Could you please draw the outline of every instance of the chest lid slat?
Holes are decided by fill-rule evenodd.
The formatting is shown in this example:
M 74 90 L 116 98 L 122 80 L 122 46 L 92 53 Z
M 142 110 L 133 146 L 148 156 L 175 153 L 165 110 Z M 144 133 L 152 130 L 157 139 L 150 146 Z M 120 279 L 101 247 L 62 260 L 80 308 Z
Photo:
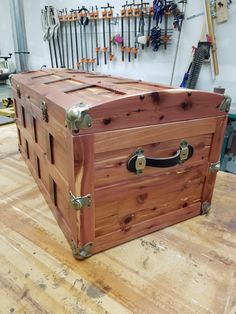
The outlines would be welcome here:
M 31 72 L 14 75 L 12 81 L 14 90 L 16 90 L 18 96 L 25 93 L 33 95 L 32 104 L 40 108 L 42 101 L 46 103 L 50 122 L 50 114 L 54 114 L 58 107 L 61 117 L 59 122 L 64 124 L 67 118 L 68 110 L 77 107 L 77 111 L 80 116 L 81 112 L 79 108 L 82 104 L 91 118 L 92 123 L 90 128 L 80 130 L 81 134 L 94 133 L 149 125 L 161 124 L 170 122 L 181 121 L 211 117 L 224 116 L 229 109 L 227 101 L 230 102 L 225 96 L 208 92 L 176 88 L 124 78 L 116 77 L 108 75 L 63 69 L 57 70 L 43 70 L 32 73 Z

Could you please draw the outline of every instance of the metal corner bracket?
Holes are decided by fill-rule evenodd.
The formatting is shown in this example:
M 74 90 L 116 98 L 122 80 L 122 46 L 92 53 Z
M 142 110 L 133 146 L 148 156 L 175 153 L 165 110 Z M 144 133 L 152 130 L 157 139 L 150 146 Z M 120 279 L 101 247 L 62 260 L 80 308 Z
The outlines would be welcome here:
M 231 104 L 231 102 L 232 100 L 230 96 L 226 95 L 224 95 L 224 98 L 222 102 L 221 103 L 219 108 L 221 112 L 229 112 Z
M 88 111 L 88 107 L 84 104 L 82 103 L 81 102 L 79 106 L 75 106 L 71 108 L 66 111 L 66 119 L 65 123 L 68 128 L 71 132 L 79 132 L 80 129 L 86 129 L 91 127 L 92 125 L 92 120 L 90 116 L 87 112 Z
M 74 241 L 71 242 L 72 253 L 75 259 L 80 260 L 82 260 L 91 256 L 92 255 L 91 251 L 93 244 L 92 242 L 89 242 L 82 247 L 80 248 L 75 245 Z
M 84 207 L 91 207 L 92 202 L 92 198 L 90 194 L 89 194 L 85 196 L 81 196 L 77 197 L 72 194 L 72 192 L 70 192 L 70 201 L 72 205 L 75 209 L 75 210 L 79 211 L 80 210 Z
M 214 173 L 218 172 L 219 170 L 220 172 L 220 161 L 214 163 L 213 164 L 212 162 L 209 168 L 209 172 Z
M 201 215 L 209 215 L 211 208 L 211 203 L 210 203 L 206 201 L 202 203 L 201 211 Z

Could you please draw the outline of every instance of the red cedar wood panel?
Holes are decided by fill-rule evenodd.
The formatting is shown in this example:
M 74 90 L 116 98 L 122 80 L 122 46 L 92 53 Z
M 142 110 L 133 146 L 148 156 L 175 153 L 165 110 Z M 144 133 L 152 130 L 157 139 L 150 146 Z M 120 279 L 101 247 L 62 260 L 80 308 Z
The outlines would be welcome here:
M 224 118 L 218 118 L 216 126 L 216 130 L 213 139 L 211 147 L 211 151 L 209 157 L 209 166 L 213 163 L 218 162 L 220 158 L 221 151 L 224 138 L 225 129 L 227 124 L 227 117 L 222 117 Z M 211 202 L 212 197 L 215 183 L 216 177 L 217 174 L 209 171 L 207 176 L 206 177 L 205 184 L 203 189 L 202 200 L 203 202 L 208 201 L 206 202 Z
M 96 237 L 119 230 L 123 230 L 124 237 L 126 237 L 126 233 L 129 229 L 134 228 L 136 224 L 181 208 L 190 206 L 194 203 L 201 201 L 202 186 L 207 167 L 206 163 L 193 167 L 182 172 L 172 170 L 168 175 L 164 174 L 160 176 L 145 181 L 137 179 L 136 184 L 126 184 L 126 182 L 122 185 L 105 188 L 96 193 L 95 197 L 96 203 Z M 113 193 L 113 199 L 106 197 Z M 126 187 L 129 186 L 128 192 Z
M 57 83 L 53 84 L 45 85 L 38 79 L 33 80 L 25 74 L 24 79 L 21 78 L 24 85 L 23 89 L 25 92 L 30 91 L 31 103 L 35 106 L 39 106 L 44 97 L 48 105 L 49 116 L 53 115 L 55 119 L 62 125 L 65 120 L 65 111 L 60 109 L 66 109 L 78 104 L 78 99 L 82 99 L 83 102 L 90 104 L 91 100 L 93 104 L 96 99 L 96 104 L 91 105 L 90 114 L 93 119 L 93 127 L 88 130 L 81 130 L 81 134 L 100 132 L 109 130 L 161 123 L 180 120 L 186 120 L 200 117 L 215 116 L 221 115 L 218 108 L 220 103 L 223 99 L 221 95 L 196 91 L 165 89 L 164 87 L 160 91 L 160 86 L 152 84 L 152 91 L 146 89 L 148 85 L 140 83 L 140 88 L 143 88 L 143 93 L 130 91 L 127 95 L 119 96 L 114 93 L 113 100 L 105 102 L 100 100 L 98 95 L 94 98 L 93 94 L 89 93 L 89 89 L 83 90 L 83 98 L 77 96 L 72 93 L 66 94 L 61 91 Z M 94 79 L 84 74 L 80 74 L 79 79 L 75 76 L 70 78 L 89 83 L 93 83 Z M 117 84 L 110 83 L 110 88 L 115 90 Z M 63 71 L 59 71 L 61 76 L 63 76 Z M 100 85 L 105 87 L 106 84 L 101 83 Z M 120 84 L 123 89 L 125 84 Z M 16 84 L 13 79 L 14 88 Z M 26 88 L 25 84 L 28 84 Z
M 95 155 L 95 187 L 97 188 L 114 183 L 127 180 L 125 179 L 133 179 L 132 173 L 127 173 L 127 167 L 126 163 L 130 156 L 137 148 L 132 145 L 130 148 L 122 149 L 109 153 L 109 160 L 107 157 L 107 153 L 105 152 Z M 194 150 L 194 154 L 189 161 L 181 167 L 187 167 L 191 164 L 201 161 L 202 162 L 208 162 L 210 147 L 212 140 L 212 134 L 205 135 L 190 137 L 188 136 L 184 138 L 193 146 Z M 176 151 L 176 149 L 180 144 L 180 139 L 168 141 L 155 143 L 146 145 L 142 145 L 146 156 L 159 157 L 164 157 L 173 155 Z M 167 169 L 161 168 L 155 168 L 147 167 L 143 175 L 155 176 L 160 174 Z
M 208 158 L 202 160 L 202 153 L 205 148 L 200 135 L 195 145 L 199 147 L 200 153 L 195 153 L 193 158 L 188 161 L 183 165 L 178 165 L 170 169 L 150 169 L 149 174 L 142 175 L 133 179 L 134 175 L 127 172 L 124 164 L 123 173 L 121 170 L 119 179 L 114 180 L 113 185 L 105 186 L 106 179 L 103 180 L 104 186 L 96 190 L 95 198 L 96 202 L 96 235 L 100 240 L 100 237 L 110 233 L 112 239 L 115 241 L 118 234 L 111 234 L 117 229 L 123 230 L 123 242 L 129 233 L 129 229 L 135 229 L 136 224 L 139 224 L 142 220 L 138 220 L 136 211 L 138 207 L 137 201 L 140 195 L 146 192 L 146 197 L 145 208 L 148 207 L 158 208 L 159 202 L 165 203 L 166 199 L 161 201 L 159 193 L 161 190 L 161 195 L 175 195 L 174 201 L 168 209 L 173 211 L 183 207 L 178 202 L 178 197 L 183 189 L 187 190 L 187 184 L 194 185 L 194 181 L 200 177 L 201 181 L 196 183 L 195 190 L 190 192 L 194 194 L 197 190 L 197 188 L 200 184 L 200 189 L 192 201 L 200 201 L 204 179 L 206 173 L 208 168 Z M 100 154 L 105 152 L 109 164 L 110 158 L 110 153 L 123 148 L 129 148 L 130 144 L 135 145 L 151 144 L 178 138 L 179 142 L 188 133 L 190 145 L 191 143 L 191 136 L 197 137 L 200 133 L 204 135 L 208 134 L 208 146 L 211 142 L 212 134 L 216 130 L 217 119 L 213 118 L 206 119 L 173 123 L 129 130 L 123 130 L 100 133 L 94 136 L 99 141 L 95 143 L 95 151 Z M 128 214 L 136 218 L 133 224 L 130 223 L 123 228 L 122 222 Z M 193 163 L 197 161 L 202 167 L 200 172 L 196 171 Z M 186 202 L 187 195 L 184 195 L 185 200 L 182 205 L 187 206 L 192 206 Z M 191 178 L 189 183 L 184 173 L 184 169 Z M 150 218 L 145 210 L 143 220 L 146 220 Z M 172 182 L 168 191 L 168 182 Z M 153 150 L 158 152 L 158 148 L 154 147 Z M 208 149 L 206 158 L 210 155 Z M 116 159 L 120 162 L 120 157 Z M 156 215 L 160 215 L 157 210 Z M 167 213 L 162 211 L 162 215 Z M 108 168 L 110 171 L 110 164 Z M 149 188 L 146 188 L 148 184 Z
M 113 136 L 116 135 L 116 140 L 123 144 L 122 149 L 127 149 L 130 145 L 129 139 L 134 147 L 139 144 L 137 140 L 142 136 L 143 144 L 148 145 L 153 142 L 157 143 L 159 134 L 163 134 L 162 140 L 168 140 L 168 134 L 173 140 L 183 136 L 190 131 L 186 128 L 186 122 L 180 122 L 184 125 L 177 133 L 174 127 L 169 130 L 165 127 L 167 122 L 189 120 L 199 118 L 204 118 L 199 125 L 194 121 L 189 121 L 192 136 L 208 134 L 210 137 L 215 131 L 216 125 L 225 126 L 225 115 L 219 111 L 219 105 L 223 99 L 222 95 L 192 91 L 171 89 L 164 86 L 135 82 L 140 90 L 136 89 L 132 82 L 120 78 L 95 76 L 73 71 L 60 71 L 52 75 L 42 72 L 18 75 L 13 78 L 14 93 L 16 101 L 24 107 L 38 121 L 42 120 L 42 114 L 40 107 L 41 101 L 46 101 L 49 117 L 49 123 L 43 122 L 38 124 L 43 128 L 48 132 L 59 141 L 62 136 L 68 145 L 69 151 L 68 164 L 75 160 L 68 168 L 69 180 L 61 175 L 59 169 L 46 160 L 42 148 L 35 143 L 35 134 L 34 125 L 27 112 L 25 119 L 27 130 L 23 127 L 23 113 L 18 111 L 18 122 L 22 141 L 25 146 L 25 138 L 32 144 L 30 152 L 31 162 L 36 169 L 35 157 L 31 151 L 35 152 L 45 164 L 51 177 L 60 183 L 60 187 L 66 194 L 70 191 L 77 193 L 79 191 L 84 194 L 92 194 L 94 200 L 94 164 L 97 156 L 106 153 L 110 154 L 118 149 L 114 142 Z M 94 202 L 90 208 L 77 213 L 72 209 L 70 220 L 79 221 L 70 226 L 68 231 L 68 225 L 57 211 L 56 215 L 70 242 L 71 238 L 80 245 L 95 241 L 95 252 L 158 229 L 170 224 L 195 216 L 200 212 L 201 202 L 197 202 L 199 194 L 196 194 L 194 199 L 197 203 L 169 213 L 165 213 L 161 216 L 140 222 L 127 231 L 126 237 L 119 231 L 99 237 L 95 239 L 95 219 Z M 93 121 L 93 128 L 86 130 L 81 130 L 80 135 L 72 137 L 64 128 L 65 118 L 65 110 L 78 104 L 78 99 L 93 101 L 89 111 Z M 94 84 L 106 90 L 103 94 L 101 89 L 100 101 L 98 89 L 94 88 L 68 93 L 64 93 L 65 88 L 70 88 L 74 83 L 63 79 L 69 76 L 72 80 L 86 84 Z M 209 195 L 209 191 L 212 191 L 215 175 L 206 179 L 203 195 Z M 216 145 L 222 137 L 223 129 L 219 129 L 213 139 L 212 146 L 217 156 Z M 46 194 L 47 199 L 49 195 L 42 183 L 37 177 L 37 171 L 33 170 L 37 181 Z M 130 127 L 134 129 L 128 131 L 132 134 L 127 141 L 124 135 L 125 129 Z M 16 83 L 20 83 L 21 99 L 16 93 Z M 104 94 L 111 96 L 113 91 L 113 100 L 104 101 Z M 55 214 L 56 207 L 48 200 Z M 39 78 L 32 79 L 32 76 L 45 75 Z M 93 93 L 97 93 L 96 100 L 95 105 Z M 50 84 L 43 84 L 54 80 L 58 81 Z M 219 120 L 224 120 L 224 124 L 219 124 Z M 21 145 L 25 157 L 25 148 Z M 155 136 L 149 134 L 154 130 Z M 174 124 L 168 122 L 168 127 Z M 82 99 L 77 95 L 83 95 Z

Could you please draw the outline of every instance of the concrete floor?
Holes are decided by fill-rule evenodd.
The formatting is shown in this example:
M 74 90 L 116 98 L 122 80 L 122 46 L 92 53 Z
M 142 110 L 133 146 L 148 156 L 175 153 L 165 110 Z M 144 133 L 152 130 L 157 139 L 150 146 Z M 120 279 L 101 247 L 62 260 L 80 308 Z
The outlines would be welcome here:
M 0 82 L 0 109 L 2 106 L 2 102 L 1 102 L 3 98 L 5 98 L 12 97 L 12 93 L 11 86 L 7 84 L 3 83 L 5 82 Z M 9 118 L 2 116 L 0 116 L 0 125 L 6 124 L 10 123 L 14 121 L 14 119 Z

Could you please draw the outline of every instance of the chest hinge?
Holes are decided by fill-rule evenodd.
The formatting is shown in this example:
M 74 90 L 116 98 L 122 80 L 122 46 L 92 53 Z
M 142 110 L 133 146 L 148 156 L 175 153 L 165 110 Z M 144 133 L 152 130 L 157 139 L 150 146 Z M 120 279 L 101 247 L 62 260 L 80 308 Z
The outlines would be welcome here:
M 85 207 L 91 207 L 92 203 L 92 199 L 90 194 L 89 194 L 85 196 L 80 196 L 78 197 L 74 196 L 70 191 L 70 201 L 72 205 L 75 209 L 75 210 L 79 211 L 81 209 Z

